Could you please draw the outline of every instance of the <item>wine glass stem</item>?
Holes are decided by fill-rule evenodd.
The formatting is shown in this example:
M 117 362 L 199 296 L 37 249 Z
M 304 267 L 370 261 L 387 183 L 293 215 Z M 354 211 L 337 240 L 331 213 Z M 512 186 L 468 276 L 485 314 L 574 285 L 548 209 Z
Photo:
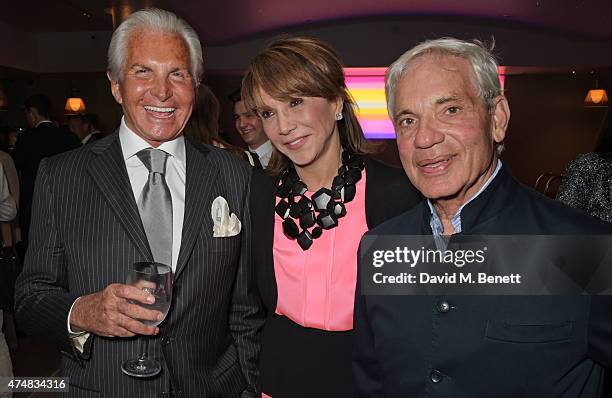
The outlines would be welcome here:
M 140 347 L 141 354 L 139 359 L 142 361 L 143 360 L 147 359 L 148 353 L 148 346 L 149 340 L 148 336 L 143 336 L 141 340 Z

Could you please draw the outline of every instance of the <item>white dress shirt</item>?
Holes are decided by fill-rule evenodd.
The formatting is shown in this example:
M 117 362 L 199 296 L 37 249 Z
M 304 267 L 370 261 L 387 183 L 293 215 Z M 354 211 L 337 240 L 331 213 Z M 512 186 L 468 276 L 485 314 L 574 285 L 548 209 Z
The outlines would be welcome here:
M 426 199 L 431 213 L 430 224 L 437 249 L 442 250 L 446 249 L 448 242 L 448 238 L 445 234 L 443 236 L 444 230 L 443 224 L 433 204 L 430 199 Z M 454 215 L 451 219 L 451 223 L 454 229 L 454 233 L 457 234 L 462 232 L 461 213 L 464 207 L 480 195 L 491 183 L 498 173 L 502 166 L 501 160 L 498 159 L 496 168 L 494 172 L 480 189 L 468 200 L 460 206 Z
M 167 158 L 165 179 L 170 191 L 172 202 L 173 223 L 172 260 L 171 268 L 175 271 L 181 243 L 184 216 L 185 196 L 186 164 L 185 144 L 183 135 L 173 140 L 163 143 L 157 148 L 171 155 Z M 137 201 L 148 179 L 149 171 L 136 154 L 143 149 L 152 147 L 146 141 L 130 130 L 122 119 L 119 131 L 119 137 L 130 183 L 136 201 Z
M 257 153 L 260 162 L 264 168 L 266 168 L 271 158 L 274 149 L 271 141 L 267 140 L 264 144 L 260 145 L 257 149 L 253 149 L 249 147 L 249 151 Z
M 45 119 L 43 120 L 42 120 L 36 123 L 35 128 L 36 126 L 36 128 L 40 126 L 40 124 L 45 123 L 49 123 L 53 124 L 53 122 L 51 120 Z
M 85 145 L 91 138 L 94 134 L 98 134 L 102 132 L 98 130 L 94 130 L 84 138 L 81 141 L 82 145 Z
M 185 198 L 186 162 L 185 141 L 182 135 L 173 140 L 162 143 L 157 149 L 163 150 L 170 155 L 167 159 L 165 177 L 172 199 L 173 223 L 172 262 L 171 267 L 175 272 L 181 243 L 184 216 Z M 146 141 L 129 129 L 122 118 L 119 130 L 119 135 L 123 156 L 134 197 L 137 202 L 148 179 L 149 171 L 136 154 L 143 149 L 152 147 Z M 70 320 L 72 309 L 78 298 L 72 305 L 68 315 L 68 332 L 73 336 L 73 340 L 77 348 L 82 352 L 84 344 L 90 334 L 74 333 L 70 327 Z

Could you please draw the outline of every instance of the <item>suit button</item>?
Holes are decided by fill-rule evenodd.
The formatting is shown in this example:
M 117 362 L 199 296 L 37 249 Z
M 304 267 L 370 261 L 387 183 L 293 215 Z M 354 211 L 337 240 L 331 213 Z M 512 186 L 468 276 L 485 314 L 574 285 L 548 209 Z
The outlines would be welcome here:
M 430 374 L 430 380 L 435 384 L 441 383 L 443 376 L 441 372 L 437 370 L 433 370 Z
M 436 305 L 436 308 L 439 313 L 445 313 L 449 312 L 451 308 L 449 303 L 448 302 L 444 300 L 445 301 L 438 301 Z
M 167 345 L 168 345 L 174 341 L 174 338 L 166 336 L 162 338 L 162 344 Z

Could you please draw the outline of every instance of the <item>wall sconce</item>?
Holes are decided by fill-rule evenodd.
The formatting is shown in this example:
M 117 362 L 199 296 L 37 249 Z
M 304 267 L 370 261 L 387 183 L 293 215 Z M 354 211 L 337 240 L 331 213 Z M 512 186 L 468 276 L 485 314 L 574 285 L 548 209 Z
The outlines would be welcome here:
M 83 99 L 79 97 L 71 97 L 67 98 L 64 110 L 64 115 L 74 115 L 84 113 L 86 109 L 85 103 Z
M 584 101 L 584 107 L 606 107 L 608 103 L 608 98 L 607 93 L 605 89 L 600 89 L 598 86 L 598 79 L 595 80 L 595 88 L 588 91 Z
M 584 101 L 585 106 L 593 107 L 594 106 L 606 106 L 608 102 L 608 98 L 606 90 L 602 89 L 590 89 L 587 94 Z

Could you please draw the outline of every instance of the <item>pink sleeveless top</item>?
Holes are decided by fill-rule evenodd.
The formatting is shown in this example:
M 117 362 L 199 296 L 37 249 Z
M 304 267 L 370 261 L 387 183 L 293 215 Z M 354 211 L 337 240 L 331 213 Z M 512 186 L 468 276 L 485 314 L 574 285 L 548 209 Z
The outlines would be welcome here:
M 339 220 L 337 227 L 329 230 L 324 230 L 322 235 L 314 241 L 309 250 L 303 251 L 295 240 L 288 239 L 284 234 L 282 228 L 282 218 L 275 213 L 273 256 L 278 295 L 276 313 L 285 316 L 302 326 L 330 331 L 345 331 L 353 329 L 353 314 L 357 269 L 357 253 L 361 237 L 368 230 L 365 211 L 365 198 L 366 174 L 364 168 L 361 180 L 357 183 L 355 199 L 346 204 L 347 215 Z M 305 194 L 310 197 L 312 192 Z

